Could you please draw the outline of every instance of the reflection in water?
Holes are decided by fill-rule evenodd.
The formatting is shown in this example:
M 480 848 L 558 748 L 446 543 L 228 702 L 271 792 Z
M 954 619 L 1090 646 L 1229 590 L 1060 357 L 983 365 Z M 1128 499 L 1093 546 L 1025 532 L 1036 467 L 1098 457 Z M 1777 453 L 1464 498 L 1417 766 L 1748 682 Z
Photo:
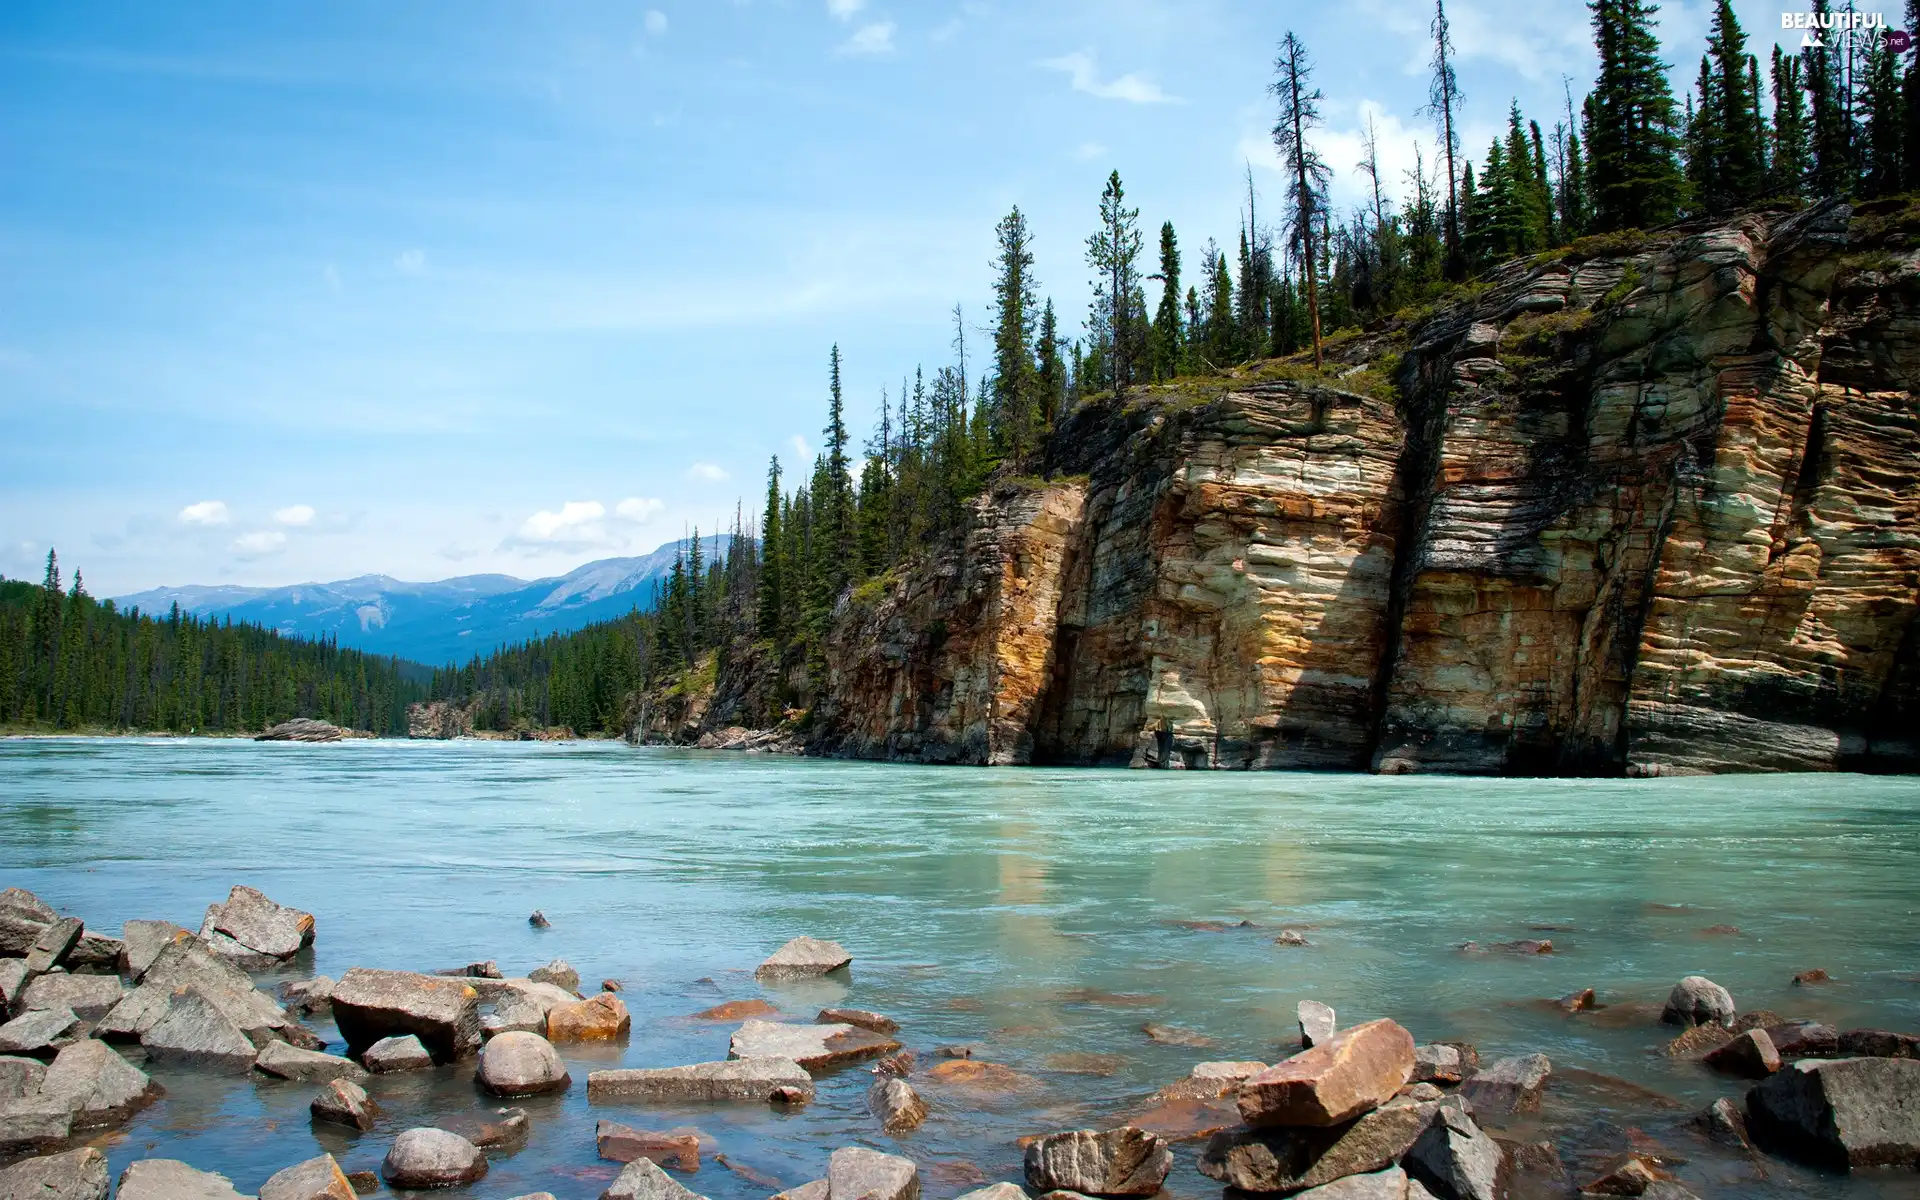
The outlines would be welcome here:
M 136 916 L 198 924 L 203 907 L 242 881 L 318 916 L 313 956 L 275 977 L 375 966 L 431 970 L 491 958 L 513 973 L 565 956 L 587 981 L 623 979 L 635 1029 L 627 1044 L 562 1048 L 576 1083 L 566 1095 L 526 1101 L 533 1134 L 472 1192 L 485 1200 L 540 1190 L 591 1200 L 614 1174 L 593 1152 L 599 1117 L 657 1130 L 692 1125 L 740 1170 L 708 1160 L 688 1185 L 716 1200 L 752 1200 L 819 1176 L 831 1149 L 850 1143 L 902 1148 L 921 1163 L 932 1200 L 1019 1173 L 1021 1135 L 1113 1121 L 1203 1058 L 1274 1060 L 1291 1050 L 1298 999 L 1329 1002 L 1346 1022 L 1393 1015 L 1423 1039 L 1467 1037 L 1489 1054 L 1543 1050 L 1562 1079 L 1535 1127 L 1572 1155 L 1604 1152 L 1632 1130 L 1688 1160 L 1681 1173 L 1704 1196 L 1914 1196 L 1916 1176 L 1828 1179 L 1772 1162 L 1765 1180 L 1684 1132 L 1684 1116 L 1736 1087 L 1649 1052 L 1666 1037 L 1646 1012 L 1682 974 L 1709 974 L 1742 1003 L 1847 1026 L 1920 1027 L 1920 931 L 1911 869 L 1920 848 L 1920 781 L 1839 776 L 1619 781 L 939 769 L 640 750 L 612 744 L 366 743 L 314 746 L 173 741 L 0 741 L 0 886 L 23 886 L 109 930 Z M 865 1067 L 827 1072 L 809 1109 L 588 1107 L 584 1076 L 603 1065 L 657 1066 L 724 1058 L 733 1024 L 688 1019 L 721 1001 L 761 998 L 803 1021 L 828 1004 L 877 1009 L 900 1020 L 934 1115 L 900 1142 L 880 1135 L 864 1106 Z M 250 1193 L 274 1170 L 327 1148 L 351 1170 L 375 1168 L 394 1134 L 409 1125 L 495 1108 L 463 1065 L 370 1082 L 387 1115 L 371 1135 L 309 1124 L 310 1087 L 161 1070 L 168 1095 L 106 1144 L 114 1168 L 155 1152 L 221 1171 Z M 763 988 L 750 973 L 760 958 L 799 932 L 840 939 L 857 957 L 847 978 Z M 1168 1187 L 1175 1196 L 1217 1196 L 1187 1144 Z M 1554 955 L 1466 954 L 1458 946 L 1546 936 Z M 1542 1001 L 1586 986 L 1611 1007 L 1569 1018 Z M 971 1044 L 982 1066 L 929 1075 L 944 1044 Z M 1153 1041 L 1147 1023 L 1205 1035 L 1207 1048 Z M 1793 972 L 1826 968 L 1833 984 L 1795 989 Z M 1306 930 L 1310 946 L 1275 945 L 1281 927 Z M 554 927 L 527 927 L 539 907 Z

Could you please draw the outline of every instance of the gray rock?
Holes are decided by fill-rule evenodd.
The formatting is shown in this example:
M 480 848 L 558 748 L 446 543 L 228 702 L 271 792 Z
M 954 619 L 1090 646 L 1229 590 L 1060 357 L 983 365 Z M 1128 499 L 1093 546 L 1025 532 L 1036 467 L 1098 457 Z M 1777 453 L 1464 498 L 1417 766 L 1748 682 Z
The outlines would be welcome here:
M 823 1178 L 807 1182 L 774 1195 L 770 1200 L 828 1200 L 828 1181 Z M 1026 1197 L 1023 1188 L 1020 1192 L 1020 1198 Z M 977 1196 L 980 1193 L 970 1193 Z
M 26 955 L 44 930 L 58 916 L 52 908 L 24 889 L 10 888 L 0 893 L 0 955 L 19 957 Z
M 1551 1072 L 1551 1064 L 1547 1056 L 1538 1053 L 1500 1059 L 1469 1077 L 1460 1087 L 1460 1094 L 1468 1100 L 1476 1116 L 1488 1121 L 1501 1121 L 1520 1113 L 1537 1109 Z
M 254 1066 L 265 1074 L 285 1080 L 316 1082 L 325 1082 L 340 1078 L 359 1080 L 365 1079 L 369 1072 L 348 1058 L 295 1047 L 285 1042 L 272 1041 L 260 1050 Z
M 500 1096 L 516 1096 L 542 1094 L 566 1090 L 570 1083 L 570 1076 L 552 1044 L 539 1034 L 528 1032 L 505 1032 L 488 1041 L 482 1051 L 476 1078 L 486 1090 Z
M 706 1200 L 671 1178 L 660 1166 L 649 1159 L 642 1157 L 627 1164 L 609 1187 L 602 1193 L 601 1200 Z
M 962 1194 L 956 1200 L 1028 1200 L 1025 1189 L 1013 1183 L 1000 1182 Z
M 44 927 L 25 956 L 27 971 L 37 974 L 62 965 L 84 931 L 84 925 L 78 918 L 56 918 Z
M 331 1154 L 323 1155 L 281 1170 L 269 1178 L 260 1188 L 259 1200 L 356 1200 L 355 1190 Z
M 844 1147 L 831 1153 L 827 1174 L 828 1200 L 919 1200 L 920 1188 L 917 1166 L 909 1159 L 860 1147 Z
M 1438 1119 L 1443 1106 L 1464 1115 L 1464 1102 L 1453 1099 L 1427 1103 L 1393 1104 L 1374 1110 L 1352 1123 L 1327 1127 L 1293 1126 L 1227 1130 L 1213 1135 L 1199 1162 L 1200 1173 L 1244 1192 L 1290 1192 L 1322 1186 L 1344 1177 L 1380 1171 L 1401 1159 Z
M 1692 1124 L 1711 1140 L 1736 1149 L 1751 1150 L 1752 1146 L 1742 1112 L 1732 1100 L 1723 1097 L 1717 1100 L 1704 1111 L 1693 1118 Z
M 476 1051 L 481 1043 L 477 992 L 467 981 L 405 972 L 373 970 L 356 967 L 348 971 L 332 989 L 333 1019 L 352 1052 L 362 1051 L 384 1038 L 414 1034 L 438 1062 L 450 1062 Z
M 120 1174 L 116 1194 L 117 1200 L 245 1200 L 226 1176 L 198 1170 L 183 1162 L 165 1159 L 147 1159 L 132 1163 Z
M 847 967 L 853 958 L 839 943 L 803 936 L 790 940 L 756 968 L 756 977 L 762 979 L 789 979 L 821 976 Z
M 347 736 L 347 731 L 331 723 L 311 718 L 301 717 L 282 722 L 267 729 L 255 737 L 255 741 L 287 741 L 309 743 L 322 743 L 339 741 Z
M 1439 1196 L 1465 1200 L 1500 1200 L 1499 1176 L 1503 1155 L 1500 1145 L 1487 1135 L 1459 1108 L 1442 1105 L 1433 1121 L 1400 1162 L 1410 1175 Z
M 91 1039 L 84 1039 L 62 1049 L 47 1069 L 38 1092 L 42 1095 L 61 1099 L 73 1114 L 74 1128 L 89 1128 L 120 1123 L 157 1098 L 161 1091 L 146 1073 L 125 1060 L 107 1044 Z
M 443 1129 L 421 1127 L 405 1130 L 396 1137 L 382 1164 L 381 1176 L 395 1188 L 440 1188 L 475 1182 L 487 1175 L 488 1163 L 481 1151 L 465 1138 Z
M 1791 1063 L 1748 1092 L 1746 1100 L 1750 1132 L 1762 1146 L 1821 1165 L 1848 1170 L 1862 1167 L 1920 1165 L 1920 1060 L 1864 1057 L 1826 1061 L 1808 1059 Z
M 311 914 L 280 905 L 252 887 L 234 886 L 215 920 L 214 931 L 228 936 L 249 950 L 277 959 L 288 959 L 313 941 L 316 926 Z
M 81 1019 L 68 1009 L 30 1011 L 0 1026 L 0 1055 L 22 1055 L 49 1059 L 82 1025 Z
M 431 1068 L 435 1061 L 417 1036 L 411 1035 L 384 1038 L 373 1044 L 362 1054 L 361 1059 L 367 1069 L 376 1074 Z
M 180 1063 L 239 1073 L 250 1070 L 258 1053 L 253 1043 L 198 986 L 189 986 L 171 997 L 162 1016 L 141 1036 L 141 1044 L 151 1060 Z
M 496 1001 L 492 1012 L 481 1017 L 482 1035 L 489 1038 L 510 1032 L 543 1033 L 546 1027 L 547 1013 L 552 1004 L 544 1004 L 533 996 L 517 992 L 509 992 Z
M 891 1052 L 900 1048 L 900 1043 L 888 1035 L 846 1024 L 800 1025 L 749 1019 L 730 1037 L 729 1056 L 738 1059 L 769 1057 L 789 1058 L 810 1070 Z
M 516 1149 L 523 1145 L 530 1131 L 530 1121 L 524 1109 L 514 1107 L 496 1109 L 487 1113 L 458 1114 L 439 1121 L 437 1126 L 460 1135 L 483 1149 L 500 1147 Z
M 28 971 L 23 958 L 0 958 L 0 1021 L 15 1012 L 26 988 L 33 977 Z
M 378 1112 L 378 1106 L 358 1083 L 347 1079 L 336 1079 L 329 1082 L 310 1103 L 310 1114 L 315 1121 L 344 1125 L 364 1132 L 372 1129 Z
M 192 937 L 162 946 L 137 987 L 100 1021 L 94 1034 L 110 1041 L 139 1040 L 165 1013 L 175 992 L 192 986 L 224 1013 L 228 1021 L 256 1042 L 262 1042 L 293 1023 L 292 1017 L 274 999 L 257 989 L 245 973 L 217 956 L 205 941 Z
M 28 1153 L 44 1153 L 59 1149 L 70 1135 L 72 1128 L 72 1112 L 60 1098 L 36 1094 L 22 1098 L 0 1101 L 0 1157 Z
M 84 1147 L 75 1150 L 28 1159 L 0 1170 L 0 1200 L 106 1200 L 111 1186 L 107 1158 L 98 1148 Z
M 1093 1195 L 1150 1195 L 1158 1191 L 1172 1167 L 1172 1153 L 1165 1140 L 1130 1125 L 1103 1131 L 1083 1130 L 1047 1135 L 1029 1144 L 1024 1156 L 1025 1177 L 1030 1190 L 1041 1192 L 1062 1189 Z
M 68 970 L 78 973 L 117 975 L 119 961 L 124 949 L 121 939 L 83 929 L 81 936 L 67 956 L 65 964 Z
M 1468 1071 L 1463 1054 L 1457 1046 L 1444 1043 L 1434 1043 L 1415 1046 L 1415 1064 L 1412 1081 L 1416 1083 L 1432 1083 L 1455 1084 L 1464 1079 Z
M 159 920 L 130 920 L 123 925 L 121 971 L 136 983 L 141 981 L 161 951 L 171 944 L 191 940 L 193 935 L 190 931 L 169 921 Z
M 879 1013 L 866 1010 L 833 1007 L 820 1010 L 815 1020 L 819 1024 L 838 1024 L 851 1025 L 878 1033 L 889 1034 L 897 1032 L 899 1028 L 898 1022 Z
M 781 1089 L 794 1089 L 806 1100 L 813 1098 L 813 1080 L 799 1064 L 788 1058 L 749 1058 L 665 1068 L 603 1070 L 589 1073 L 588 1102 L 633 1101 L 719 1101 L 770 1102 Z
M 103 1017 L 123 999 L 123 990 L 119 978 L 112 976 L 61 973 L 39 975 L 26 985 L 18 1006 L 22 1011 L 69 1009 L 84 1020 L 96 1021 Z
M 308 980 L 285 983 L 280 987 L 280 994 L 289 1009 L 309 1014 L 317 1014 L 331 1011 L 331 998 L 334 982 L 330 977 L 320 975 Z
M 1392 1166 L 1377 1172 L 1348 1176 L 1297 1194 L 1305 1200 L 1408 1200 L 1410 1186 L 1418 1187 L 1399 1166 Z
M 543 967 L 536 968 L 528 972 L 527 979 L 535 983 L 545 983 L 561 988 L 570 993 L 578 993 L 580 981 L 579 973 L 563 959 L 556 958 Z
M 1736 1016 L 1734 1001 L 1727 989 L 1701 976 L 1688 976 L 1674 986 L 1664 1006 L 1661 1019 L 1665 1023 L 1686 1026 L 1702 1025 L 1712 1023 L 1730 1027 Z
M 1296 1014 L 1303 1044 L 1308 1047 L 1323 1043 L 1332 1038 L 1337 1031 L 1336 1014 L 1332 1007 L 1314 1000 L 1301 1000 L 1296 1006 Z
M 902 1079 L 893 1077 L 881 1077 L 871 1085 L 867 1097 L 868 1110 L 880 1121 L 883 1131 L 890 1133 L 904 1132 L 918 1128 L 929 1114 L 925 1102 L 913 1088 Z
M 37 1092 L 45 1075 L 47 1065 L 31 1058 L 10 1056 L 0 1057 L 0 1100 L 17 1099 Z

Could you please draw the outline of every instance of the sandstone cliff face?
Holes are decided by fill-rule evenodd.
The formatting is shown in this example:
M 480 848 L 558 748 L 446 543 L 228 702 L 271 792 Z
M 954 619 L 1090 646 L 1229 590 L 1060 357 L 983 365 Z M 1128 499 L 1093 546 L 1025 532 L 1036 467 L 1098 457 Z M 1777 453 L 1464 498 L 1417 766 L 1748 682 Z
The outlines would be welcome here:
M 1418 322 L 1339 345 L 1332 379 L 1249 378 L 1135 393 L 1078 410 L 1055 436 L 1053 474 L 1086 479 L 982 497 L 965 544 L 842 604 L 812 748 L 832 753 L 942 761 L 1115 763 L 1176 768 L 1308 768 L 1580 774 L 1920 768 L 1920 404 L 1920 254 L 1901 220 L 1831 205 L 1799 214 L 1763 213 L 1509 266 L 1473 296 Z

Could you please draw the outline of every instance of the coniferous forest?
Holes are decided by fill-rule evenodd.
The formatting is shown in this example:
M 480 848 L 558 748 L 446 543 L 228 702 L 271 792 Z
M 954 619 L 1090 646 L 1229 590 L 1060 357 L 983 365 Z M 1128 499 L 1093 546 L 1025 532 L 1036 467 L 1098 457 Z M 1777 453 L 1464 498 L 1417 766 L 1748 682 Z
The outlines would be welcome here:
M 261 627 L 199 620 L 174 608 L 162 617 L 126 610 L 88 595 L 76 570 L 71 588 L 63 591 L 57 557 L 50 551 L 43 583 L 0 580 L 0 727 L 70 731 L 140 730 L 185 733 L 251 733 L 294 717 L 310 717 L 382 735 L 406 732 L 406 706 L 424 694 L 422 668 L 319 641 L 286 637 Z
M 1756 55 L 1728 0 L 1718 0 L 1692 92 L 1676 97 L 1667 72 L 1694 49 L 1660 44 L 1657 6 L 1644 0 L 1593 0 L 1587 5 L 1599 69 L 1584 99 L 1569 88 L 1561 111 L 1534 115 L 1504 103 L 1505 132 L 1476 156 L 1459 134 L 1471 98 L 1460 80 L 1445 0 L 1435 0 L 1429 28 L 1431 147 L 1415 147 L 1416 166 L 1398 181 L 1385 174 L 1371 122 L 1359 164 L 1329 163 L 1318 150 L 1323 100 L 1311 48 L 1290 32 L 1280 40 L 1269 90 L 1282 183 L 1278 203 L 1261 199 L 1249 172 L 1239 228 L 1196 249 L 1167 221 L 1153 231 L 1116 170 L 1091 209 L 1084 257 L 1094 295 L 1078 338 L 1069 338 L 1033 270 L 1033 231 L 1017 206 L 997 224 L 988 330 L 970 342 L 967 314 L 956 304 L 945 363 L 913 367 L 886 396 L 869 438 L 857 445 L 847 427 L 839 347 L 827 353 L 824 449 L 810 464 L 771 460 L 756 518 L 735 517 L 731 547 L 721 561 L 701 552 L 697 533 L 649 612 L 522 647 L 435 676 L 434 696 L 474 704 L 478 729 L 542 723 L 615 733 L 645 722 L 648 703 L 716 685 L 739 692 L 752 677 L 773 686 L 741 700 L 748 718 L 771 724 L 807 708 L 834 606 L 964 525 L 971 500 L 992 483 L 1040 472 L 1055 424 L 1086 397 L 1223 372 L 1255 360 L 1289 356 L 1317 371 L 1322 342 L 1335 332 L 1406 316 L 1504 262 L 1597 236 L 1610 238 L 1759 205 L 1798 206 L 1828 197 L 1876 198 L 1920 189 L 1920 49 L 1897 53 L 1877 29 L 1846 36 L 1829 0 L 1814 0 L 1815 46 Z M 1352 168 L 1366 181 L 1365 203 L 1341 213 L 1328 200 L 1332 172 Z M 1906 28 L 1920 27 L 1920 0 L 1908 0 Z

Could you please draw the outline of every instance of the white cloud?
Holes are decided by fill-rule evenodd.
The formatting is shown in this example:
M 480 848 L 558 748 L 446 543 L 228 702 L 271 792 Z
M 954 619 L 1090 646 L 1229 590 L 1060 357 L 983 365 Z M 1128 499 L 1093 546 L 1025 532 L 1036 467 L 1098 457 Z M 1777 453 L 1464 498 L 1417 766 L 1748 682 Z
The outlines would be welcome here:
M 1088 52 L 1076 52 L 1042 61 L 1039 66 L 1069 74 L 1073 89 L 1103 99 L 1111 99 L 1140 104 L 1178 103 L 1178 98 L 1167 95 L 1158 86 L 1137 73 L 1130 73 L 1106 82 L 1099 81 L 1094 56 Z
M 288 540 L 286 534 L 276 530 L 250 532 L 239 536 L 233 543 L 233 548 L 244 555 L 255 556 L 270 554 L 283 548 Z
M 424 250 L 413 248 L 401 253 L 395 260 L 396 268 L 404 274 L 417 276 L 425 273 L 427 262 L 427 256 Z
M 1406 174 L 1414 166 L 1416 145 L 1431 148 L 1430 131 L 1421 123 L 1408 124 L 1377 100 L 1363 99 L 1355 107 L 1350 126 L 1327 128 L 1313 135 L 1313 145 L 1331 170 L 1329 193 L 1335 206 L 1370 204 L 1372 183 L 1358 166 L 1365 154 L 1364 139 L 1367 118 L 1374 120 L 1382 196 L 1398 201 L 1410 192 Z M 1249 130 L 1240 137 L 1235 149 L 1235 158 L 1280 177 L 1283 166 L 1269 134 Z M 1267 211 L 1278 214 L 1281 196 L 1274 194 Z M 1431 176 L 1435 160 L 1429 151 L 1425 156 L 1426 169 Z
M 729 478 L 728 473 L 715 464 L 704 462 L 697 462 L 691 465 L 687 472 L 688 477 L 694 479 L 706 482 L 723 482 Z
M 827 9 L 834 18 L 843 21 L 850 21 L 864 6 L 864 0 L 827 0 Z
M 523 522 L 519 533 L 522 538 L 545 541 L 564 540 L 604 518 L 605 508 L 598 501 L 566 501 L 558 512 L 542 510 L 535 513 Z
M 1082 160 L 1091 160 L 1099 157 L 1107 152 L 1107 147 L 1100 143 L 1091 141 L 1082 144 L 1076 151 L 1076 157 Z
M 655 498 L 630 497 L 620 501 L 615 508 L 615 514 L 622 519 L 637 523 L 645 522 L 664 509 L 664 502 Z
M 666 14 L 658 9 L 647 11 L 644 18 L 644 27 L 648 35 L 656 37 L 662 36 L 667 32 L 669 22 Z
M 311 523 L 315 515 L 314 507 L 303 504 L 297 504 L 276 510 L 274 517 L 280 524 L 292 526 L 303 526 Z
M 892 54 L 895 49 L 892 39 L 896 26 L 893 21 L 882 21 L 863 26 L 856 31 L 853 36 L 838 49 L 839 54 L 857 56 L 874 56 Z
M 229 524 L 231 518 L 229 510 L 225 502 L 217 500 L 204 500 L 188 505 L 179 511 L 176 518 L 182 523 L 206 526 L 217 526 Z
M 811 461 L 814 456 L 814 451 L 805 437 L 798 434 L 791 436 L 790 443 L 803 464 Z

